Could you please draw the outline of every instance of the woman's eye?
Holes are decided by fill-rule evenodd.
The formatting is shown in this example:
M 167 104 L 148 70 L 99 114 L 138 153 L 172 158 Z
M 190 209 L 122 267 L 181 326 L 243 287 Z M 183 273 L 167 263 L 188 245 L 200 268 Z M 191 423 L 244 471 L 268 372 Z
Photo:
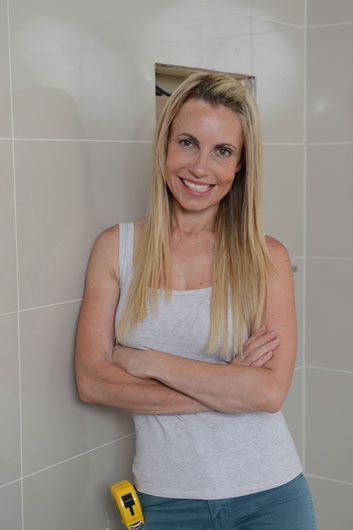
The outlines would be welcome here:
M 226 157 L 231 155 L 232 154 L 230 150 L 229 149 L 220 147 L 220 148 L 217 149 L 217 150 L 221 157 Z
M 190 147 L 192 144 L 191 140 L 187 139 L 181 139 L 180 142 L 180 144 L 186 147 Z

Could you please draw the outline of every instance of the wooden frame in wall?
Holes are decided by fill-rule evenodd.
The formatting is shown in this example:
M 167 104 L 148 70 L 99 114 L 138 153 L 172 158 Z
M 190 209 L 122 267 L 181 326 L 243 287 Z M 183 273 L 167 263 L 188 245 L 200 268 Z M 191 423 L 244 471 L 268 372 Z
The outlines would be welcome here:
M 159 63 L 155 63 L 155 75 L 156 97 L 156 123 L 169 96 L 183 80 L 196 71 L 207 72 L 221 72 L 218 70 L 213 70 L 196 67 L 191 67 Z M 256 77 L 245 74 L 230 72 L 222 72 L 232 76 L 246 86 L 253 95 L 256 96 Z

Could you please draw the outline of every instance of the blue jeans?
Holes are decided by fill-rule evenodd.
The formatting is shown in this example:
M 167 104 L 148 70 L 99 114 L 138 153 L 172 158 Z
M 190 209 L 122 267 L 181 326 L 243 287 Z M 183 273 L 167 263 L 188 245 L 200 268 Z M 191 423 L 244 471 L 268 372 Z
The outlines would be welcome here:
M 238 497 L 215 500 L 202 500 L 169 498 L 150 495 L 137 491 L 142 506 L 145 522 L 144 530 L 253 530 L 316 530 L 316 521 L 313 503 L 309 487 L 302 472 L 297 477 L 283 485 L 263 491 Z

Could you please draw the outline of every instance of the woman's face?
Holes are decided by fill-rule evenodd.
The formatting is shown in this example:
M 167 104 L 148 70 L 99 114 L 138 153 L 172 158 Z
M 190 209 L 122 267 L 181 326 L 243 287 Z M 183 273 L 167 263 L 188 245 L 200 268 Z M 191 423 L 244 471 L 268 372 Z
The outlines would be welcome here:
M 240 168 L 240 160 L 243 142 L 242 130 L 240 120 L 236 113 L 222 105 L 212 106 L 208 103 L 199 99 L 190 99 L 185 102 L 172 122 L 167 149 L 166 166 L 166 182 L 174 198 L 185 209 L 199 211 L 217 205 L 230 189 L 235 178 L 235 174 Z

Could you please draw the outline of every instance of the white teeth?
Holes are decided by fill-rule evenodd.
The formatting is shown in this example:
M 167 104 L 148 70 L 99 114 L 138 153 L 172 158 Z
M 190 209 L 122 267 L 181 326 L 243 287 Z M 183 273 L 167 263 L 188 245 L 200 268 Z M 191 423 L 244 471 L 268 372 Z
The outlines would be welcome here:
M 211 186 L 207 185 L 208 186 L 202 185 L 197 185 L 190 182 L 186 180 L 182 179 L 183 182 L 187 187 L 196 191 L 204 191 L 208 190 Z

